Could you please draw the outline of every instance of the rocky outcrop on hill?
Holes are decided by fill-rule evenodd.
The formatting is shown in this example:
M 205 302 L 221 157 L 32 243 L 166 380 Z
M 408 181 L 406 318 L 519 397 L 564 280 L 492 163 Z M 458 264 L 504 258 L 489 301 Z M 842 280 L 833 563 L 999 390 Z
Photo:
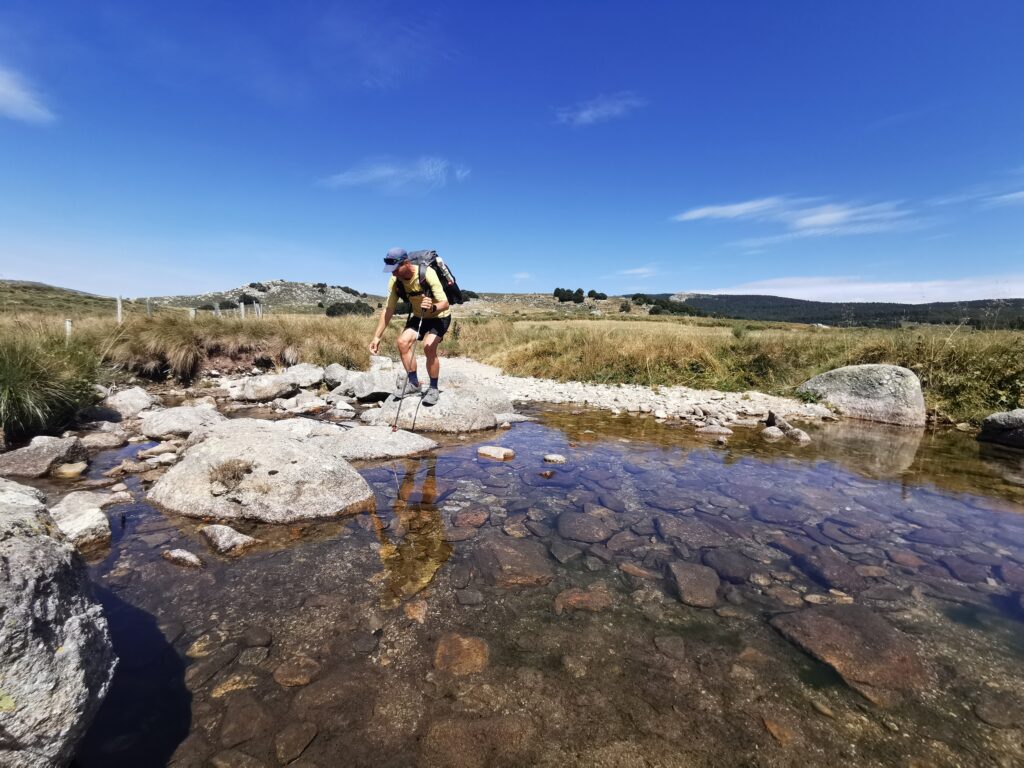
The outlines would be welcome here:
M 61 438 L 46 436 L 34 437 L 28 447 L 0 454 L 0 476 L 36 478 L 45 476 L 59 465 L 75 462 L 86 458 L 86 451 L 78 437 Z
M 919 379 L 913 371 L 899 366 L 879 364 L 867 364 L 841 367 L 814 377 L 798 387 L 797 392 L 812 396 L 833 407 L 846 417 L 906 426 L 924 426 L 926 422 L 925 404 Z
M 83 566 L 68 541 L 56 529 L 37 490 L 0 479 L 0 585 L 0 604 L 3 608 L 3 619 L 0 623 L 0 657 L 3 661 L 0 679 L 0 764 L 29 768 L 40 768 L 66 765 L 71 759 L 76 745 L 106 695 L 116 665 L 106 623 L 99 605 L 90 597 Z
M 986 442 L 990 442 L 1017 448 L 1024 448 L 1024 407 L 1007 412 L 994 413 L 983 420 L 978 440 Z

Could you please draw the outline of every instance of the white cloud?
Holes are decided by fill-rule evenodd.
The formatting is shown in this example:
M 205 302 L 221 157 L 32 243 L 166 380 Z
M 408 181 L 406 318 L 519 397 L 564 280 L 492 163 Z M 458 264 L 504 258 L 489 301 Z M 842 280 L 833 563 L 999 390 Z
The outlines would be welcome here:
M 987 202 L 991 205 L 1001 206 L 1004 205 L 1020 205 L 1024 204 L 1024 191 L 1018 191 L 1000 195 L 987 198 Z
M 518 284 L 523 282 L 528 281 L 533 279 L 533 274 L 528 272 L 518 272 L 513 274 L 514 282 Z
M 451 164 L 447 159 L 433 156 L 423 156 L 414 161 L 405 163 L 389 160 L 369 161 L 361 165 L 328 177 L 323 183 L 332 187 L 345 187 L 368 186 L 390 193 L 421 192 L 437 187 L 444 187 L 448 181 Z M 454 169 L 454 175 L 457 182 L 463 182 L 470 174 L 470 168 L 458 164 Z
M 638 278 L 649 278 L 659 274 L 657 269 L 653 264 L 640 267 L 620 270 L 615 273 L 616 275 L 625 276 L 630 276 Z
M 1024 274 L 982 276 L 949 280 L 912 281 L 882 281 L 850 276 L 794 276 L 748 282 L 721 288 L 693 291 L 694 293 L 749 294 L 770 295 L 821 301 L 885 301 L 905 303 L 923 303 L 937 301 L 964 301 L 980 299 L 1024 297 Z
M 905 231 L 923 226 L 924 222 L 914 216 L 914 211 L 905 207 L 901 200 L 870 204 L 854 202 L 829 203 L 820 198 L 800 198 L 788 196 L 774 196 L 730 204 L 705 206 L 691 209 L 671 217 L 674 221 L 687 222 L 708 219 L 749 220 L 783 225 L 784 231 L 779 234 L 740 240 L 736 244 L 746 248 L 755 248 L 789 240 L 811 237 L 856 235 L 896 231 Z
M 12 70 L 0 67 L 0 116 L 31 123 L 48 123 L 55 120 L 55 116 L 50 109 L 46 107 L 28 83 L 19 75 Z
M 634 93 L 626 91 L 610 95 L 601 95 L 594 99 L 582 102 L 556 110 L 556 122 L 560 124 L 567 124 L 575 126 L 586 126 L 623 117 L 633 111 L 647 105 L 646 100 Z

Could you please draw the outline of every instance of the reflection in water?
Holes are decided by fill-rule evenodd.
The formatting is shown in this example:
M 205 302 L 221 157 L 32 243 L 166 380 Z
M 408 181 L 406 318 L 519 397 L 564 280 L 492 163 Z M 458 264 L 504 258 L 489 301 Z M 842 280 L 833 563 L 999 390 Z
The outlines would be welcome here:
M 371 514 L 372 525 L 380 543 L 380 555 L 384 570 L 384 590 L 381 601 L 383 607 L 391 607 L 423 590 L 452 552 L 451 546 L 444 538 L 444 524 L 436 504 L 438 500 L 437 477 L 437 457 L 402 462 L 402 480 L 398 480 L 397 469 L 394 470 L 397 490 L 392 506 L 393 519 L 390 526 L 385 525 L 376 512 Z M 415 487 L 421 464 L 427 465 L 419 491 Z

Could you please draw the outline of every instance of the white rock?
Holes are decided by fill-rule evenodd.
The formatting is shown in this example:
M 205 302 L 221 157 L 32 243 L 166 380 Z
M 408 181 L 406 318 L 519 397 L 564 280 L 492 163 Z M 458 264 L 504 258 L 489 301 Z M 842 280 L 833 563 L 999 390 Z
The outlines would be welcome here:
M 115 393 L 107 397 L 101 402 L 101 406 L 116 412 L 125 420 L 134 418 L 144 410 L 150 407 L 158 401 L 141 387 L 136 386 Z
M 175 436 L 187 436 L 197 430 L 227 419 L 215 409 L 207 405 L 201 406 L 181 406 L 148 413 L 143 417 L 140 429 L 144 435 L 153 439 L 163 439 Z
M 563 455 L 554 453 L 544 455 L 543 460 L 548 463 L 560 464 L 564 464 L 567 462 L 567 458 Z
M 290 378 L 298 387 L 309 387 L 318 385 L 324 380 L 324 368 L 308 363 L 302 363 L 290 367 L 285 370 L 283 375 Z
M 206 525 L 199 529 L 218 553 L 225 554 L 239 552 L 257 543 L 257 539 L 241 533 L 228 525 Z
M 189 551 L 182 549 L 173 549 L 162 552 L 162 558 L 176 565 L 191 568 L 202 568 L 203 564 L 199 557 Z
M 654 411 L 654 417 L 657 419 L 663 419 L 663 420 L 668 418 L 668 414 L 665 409 L 659 408 Z
M 292 377 L 282 374 L 268 374 L 253 377 L 243 380 L 236 386 L 231 387 L 229 391 L 232 399 L 250 402 L 263 402 L 290 396 L 300 389 Z
M 775 442 L 784 438 L 785 434 L 778 426 L 767 427 L 761 431 L 761 437 L 768 442 Z
M 503 461 L 513 459 L 516 453 L 512 449 L 500 446 L 485 445 L 478 447 L 477 452 L 479 456 Z
M 333 363 L 325 368 L 323 377 L 326 385 L 333 389 L 343 384 L 345 384 L 354 372 L 347 369 L 336 363 Z

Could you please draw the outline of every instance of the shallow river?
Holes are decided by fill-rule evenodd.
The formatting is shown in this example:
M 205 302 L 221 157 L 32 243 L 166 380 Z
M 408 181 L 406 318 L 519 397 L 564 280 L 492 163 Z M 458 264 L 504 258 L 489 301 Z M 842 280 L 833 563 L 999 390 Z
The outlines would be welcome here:
M 377 513 L 330 523 L 239 527 L 263 542 L 238 558 L 219 557 L 207 549 L 194 520 L 165 516 L 143 503 L 110 508 L 115 537 L 107 557 L 89 565 L 107 613 L 120 664 L 110 694 L 75 758 L 79 768 L 162 766 L 648 766 L 1024 766 L 1024 631 L 1024 469 L 1020 453 L 981 450 L 970 436 L 820 426 L 810 447 L 762 444 L 754 432 L 738 431 L 725 447 L 654 420 L 547 407 L 532 412 L 540 420 L 468 440 L 449 440 L 432 455 L 359 467 L 378 495 Z M 173 546 L 199 553 L 206 568 L 192 571 L 161 560 L 160 552 Z M 517 457 L 505 463 L 476 457 L 482 442 L 511 446 Z M 148 443 L 99 457 L 93 476 Z M 673 579 L 671 564 L 704 564 Z M 561 453 L 567 464 L 544 464 L 545 453 Z

